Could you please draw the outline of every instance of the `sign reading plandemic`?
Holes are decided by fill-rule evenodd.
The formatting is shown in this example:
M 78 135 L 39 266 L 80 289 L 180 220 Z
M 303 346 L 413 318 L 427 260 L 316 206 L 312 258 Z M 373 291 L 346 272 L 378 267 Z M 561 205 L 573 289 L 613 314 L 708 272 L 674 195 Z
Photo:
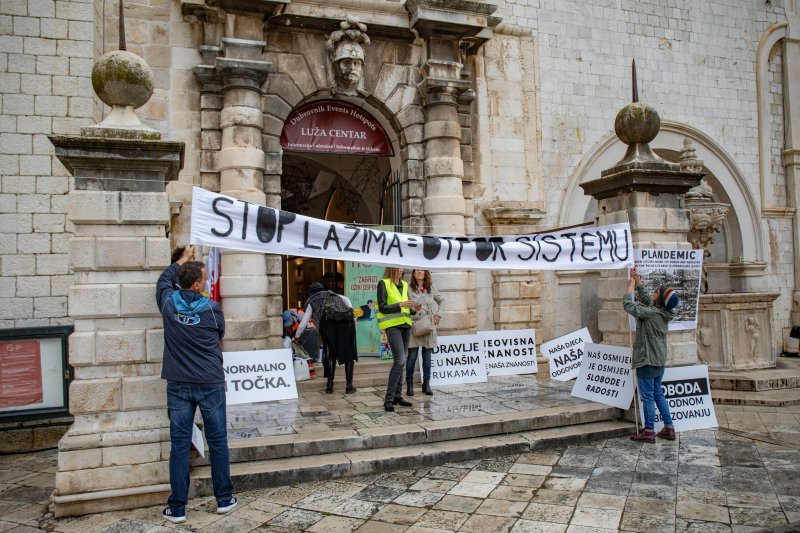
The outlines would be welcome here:
M 247 351 L 235 352 L 223 352 L 223 366 L 226 382 L 226 400 L 228 405 L 288 399 L 294 399 L 298 397 L 294 373 L 291 350 L 285 349 Z
M 622 409 L 629 409 L 633 397 L 634 389 L 632 367 L 632 352 L 630 348 L 600 344 L 586 343 L 585 352 L 578 377 L 573 387 L 571 395 Z
M 544 343 L 540 346 L 541 353 L 549 359 L 551 380 L 566 381 L 578 377 L 581 366 L 586 343 L 593 343 L 592 338 L 587 327 Z
M 691 430 L 717 427 L 718 425 L 712 400 L 710 390 L 707 365 L 696 365 L 694 366 L 674 367 L 666 368 L 662 380 L 662 391 L 666 399 L 676 432 Z M 660 431 L 664 424 L 659 412 L 656 408 L 655 430 Z M 640 413 L 643 413 L 641 398 L 639 398 Z
M 430 385 L 435 386 L 481 382 L 487 382 L 486 368 L 483 357 L 483 343 L 477 335 L 460 335 L 458 336 L 442 336 L 437 339 L 438 345 L 433 349 L 431 359 L 431 376 Z
M 482 339 L 484 347 L 484 359 L 488 376 L 528 374 L 538 372 L 536 357 L 535 330 L 530 329 L 522 330 L 501 330 L 478 332 L 478 338 Z
M 697 321 L 702 269 L 702 262 L 704 251 L 700 249 L 634 249 L 635 265 L 644 285 L 651 294 L 658 290 L 662 286 L 672 287 L 677 293 L 680 299 L 680 303 L 674 310 L 676 316 L 669 324 L 669 330 L 693 330 L 697 328 Z M 635 330 L 635 319 L 629 317 L 630 328 Z
M 478 270 L 511 269 L 536 270 L 592 270 L 624 268 L 633 264 L 633 249 L 629 223 L 623 223 L 600 227 L 589 227 L 576 231 L 558 231 L 514 236 L 512 241 L 502 237 L 453 237 L 409 234 L 326 221 L 255 204 L 193 187 L 190 243 L 253 252 L 340 260 L 408 268 Z

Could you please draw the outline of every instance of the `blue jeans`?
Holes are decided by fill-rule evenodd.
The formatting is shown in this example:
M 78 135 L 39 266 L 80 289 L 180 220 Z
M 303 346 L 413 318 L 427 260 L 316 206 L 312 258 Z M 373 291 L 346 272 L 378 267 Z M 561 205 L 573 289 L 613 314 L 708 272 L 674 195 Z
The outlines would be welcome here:
M 663 394 L 661 384 L 663 375 L 651 378 L 641 378 L 637 376 L 637 382 L 643 406 L 643 411 L 644 425 L 645 429 L 654 430 L 655 420 L 655 409 L 657 408 L 661 415 L 664 425 L 673 425 L 669 410 L 668 404 Z
M 196 409 L 199 406 L 204 423 L 205 438 L 209 449 L 213 489 L 218 503 L 232 497 L 232 485 L 230 476 L 229 455 L 226 422 L 226 400 L 224 387 L 205 388 L 193 385 L 167 384 L 167 403 L 170 421 L 170 430 L 171 446 L 169 465 L 171 492 L 168 502 L 169 508 L 184 508 L 187 504 L 190 479 L 189 453 Z
M 412 383 L 415 366 L 418 358 L 419 347 L 418 347 L 408 349 L 408 357 L 406 365 L 406 380 L 408 383 Z M 424 382 L 430 379 L 432 348 L 426 348 L 422 347 L 422 374 Z
M 393 359 L 393 364 L 390 370 L 386 394 L 384 399 L 385 403 L 392 403 L 395 399 L 402 398 L 402 380 L 403 374 L 406 364 L 406 360 L 411 331 L 410 327 L 399 327 L 395 326 L 386 329 L 387 340 L 392 351 Z

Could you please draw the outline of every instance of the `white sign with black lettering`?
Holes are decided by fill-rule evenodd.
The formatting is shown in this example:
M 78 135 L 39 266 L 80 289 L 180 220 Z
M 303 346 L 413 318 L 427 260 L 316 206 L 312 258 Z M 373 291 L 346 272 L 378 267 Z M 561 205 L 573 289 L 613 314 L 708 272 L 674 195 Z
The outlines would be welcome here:
M 676 432 L 699 429 L 718 427 L 716 416 L 710 392 L 707 365 L 690 366 L 666 368 L 662 380 L 662 390 L 667 401 Z M 658 409 L 656 409 L 655 418 L 655 430 L 660 431 L 664 424 Z M 644 415 L 641 399 L 641 390 L 639 390 L 638 398 L 641 416 L 643 421 Z
M 462 335 L 458 336 L 441 336 L 437 338 L 438 345 L 433 349 L 431 359 L 431 376 L 430 385 L 434 386 L 480 382 L 487 382 L 487 377 L 483 354 L 484 349 L 481 339 L 476 335 Z
M 587 327 L 544 343 L 540 346 L 540 352 L 549 359 L 551 380 L 566 381 L 578 377 L 586 343 L 592 343 L 593 341 Z
M 538 369 L 536 359 L 535 330 L 530 329 L 522 330 L 502 330 L 478 332 L 478 337 L 483 340 L 484 350 L 484 359 L 488 376 L 512 375 L 536 373 Z
M 228 405 L 288 399 L 294 399 L 298 397 L 294 373 L 291 350 L 285 349 L 247 351 L 235 352 L 223 352 L 223 366 L 226 382 L 226 400 Z
M 578 377 L 573 387 L 571 395 L 622 409 L 629 409 L 633 397 L 634 389 L 632 369 L 632 353 L 631 348 L 600 344 L 586 343 L 585 352 Z

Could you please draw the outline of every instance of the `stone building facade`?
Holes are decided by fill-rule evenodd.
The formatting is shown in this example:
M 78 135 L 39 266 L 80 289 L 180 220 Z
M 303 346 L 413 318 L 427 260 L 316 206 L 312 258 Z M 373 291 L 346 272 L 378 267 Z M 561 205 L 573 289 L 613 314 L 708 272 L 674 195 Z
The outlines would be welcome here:
M 384 186 L 392 179 L 400 188 L 395 197 L 403 231 L 452 235 L 509 235 L 574 225 L 609 213 L 580 187 L 620 160 L 626 148 L 613 133 L 614 115 L 630 98 L 630 59 L 638 60 L 641 97 L 660 112 L 663 128 L 651 145 L 662 158 L 679 163 L 688 138 L 715 200 L 729 206 L 708 257 L 709 317 L 701 357 L 713 347 L 749 345 L 748 338 L 725 338 L 722 330 L 759 332 L 761 360 L 767 363 L 783 350 L 798 351 L 788 338 L 789 327 L 800 320 L 800 226 L 797 221 L 800 169 L 800 4 L 799 0 L 742 3 L 731 0 L 690 1 L 416 0 L 158 0 L 145 3 L 131 0 L 124 3 L 127 48 L 146 60 L 154 72 L 155 94 L 136 114 L 165 139 L 186 144 L 181 170 L 167 186 L 169 240 L 173 246 L 188 242 L 192 185 L 273 207 L 284 205 L 289 171 L 305 164 L 310 177 L 336 174 L 318 197 L 331 198 L 335 189 L 380 192 L 356 199 L 349 212 L 361 224 L 386 223 L 378 213 Z M 74 179 L 57 157 L 48 136 L 73 135 L 98 122 L 109 112 L 92 94 L 92 61 L 118 45 L 118 3 L 112 0 L 6 0 L 0 4 L 0 328 L 8 329 L 71 323 L 76 315 L 90 328 L 93 312 L 68 295 L 88 263 L 75 241 L 76 222 L 66 214 Z M 454 272 L 434 278 L 447 301 L 443 328 L 453 334 L 491 329 L 534 327 L 543 341 L 588 325 L 597 339 L 619 335 L 618 317 L 602 319 L 625 285 L 621 277 L 601 277 L 596 272 Z M 339 99 L 358 105 L 385 128 L 395 155 L 376 163 L 376 180 L 356 182 L 358 163 L 342 157 L 307 157 L 284 152 L 279 138 L 286 118 L 300 105 L 322 99 Z M 279 315 L 288 300 L 284 258 L 223 250 L 221 287 L 228 327 L 224 349 L 241 350 L 278 346 L 281 330 Z M 343 89 L 325 43 L 349 16 L 366 25 L 361 74 L 354 86 Z M 690 229 L 683 203 L 662 206 L 655 197 L 658 216 L 640 219 L 644 226 L 672 237 L 641 241 L 666 246 Z M 88 380 L 123 378 L 103 374 L 102 356 L 76 352 L 114 347 L 73 342 L 71 362 L 93 368 L 81 374 Z M 146 326 L 141 354 L 149 377 L 157 381 L 157 329 Z M 682 333 L 672 363 L 695 362 L 692 339 Z M 305 212 L 323 219 L 331 203 L 311 199 Z M 139 402 L 122 400 L 97 404 L 97 415 Z M 153 475 L 164 481 L 164 461 L 153 458 Z M 147 267 L 155 280 L 158 260 L 148 258 Z M 758 326 L 744 321 L 757 310 Z M 124 394 L 122 384 L 107 394 Z M 146 408 L 159 409 L 151 397 Z

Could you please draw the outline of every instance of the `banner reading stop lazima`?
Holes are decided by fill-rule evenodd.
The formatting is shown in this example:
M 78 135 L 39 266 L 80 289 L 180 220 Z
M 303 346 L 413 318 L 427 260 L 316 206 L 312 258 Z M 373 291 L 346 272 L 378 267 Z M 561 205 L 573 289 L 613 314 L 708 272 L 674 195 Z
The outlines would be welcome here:
M 632 348 L 590 343 L 585 345 L 585 352 L 578 377 L 573 387 L 571 395 L 622 409 L 628 409 L 633 398 L 634 390 L 632 367 Z
M 487 382 L 486 366 L 483 357 L 483 341 L 476 335 L 459 335 L 457 336 L 441 336 L 437 338 L 437 346 L 433 349 L 431 357 L 431 374 L 430 385 L 435 386 L 482 382 Z
M 291 350 L 285 349 L 247 351 L 235 352 L 223 352 L 223 366 L 226 382 L 226 401 L 228 405 L 288 399 L 294 399 L 298 397 L 294 373 Z
M 543 343 L 540 348 L 541 353 L 549 359 L 551 380 L 566 381 L 578 377 L 582 362 L 585 348 L 585 344 L 593 342 L 587 327 L 582 329 Z
M 535 330 L 531 329 L 524 329 L 520 330 L 499 330 L 478 332 L 477 336 L 483 342 L 484 348 L 483 356 L 488 376 L 513 375 L 537 373 Z
M 699 429 L 719 427 L 717 421 L 710 391 L 707 365 L 694 365 L 696 366 L 673 367 L 666 368 L 662 380 L 662 390 L 666 399 L 676 432 Z M 660 431 L 664 424 L 659 412 L 656 408 L 655 431 Z M 641 398 L 639 396 L 639 412 L 643 414 Z

